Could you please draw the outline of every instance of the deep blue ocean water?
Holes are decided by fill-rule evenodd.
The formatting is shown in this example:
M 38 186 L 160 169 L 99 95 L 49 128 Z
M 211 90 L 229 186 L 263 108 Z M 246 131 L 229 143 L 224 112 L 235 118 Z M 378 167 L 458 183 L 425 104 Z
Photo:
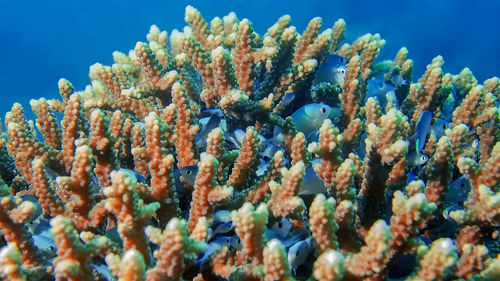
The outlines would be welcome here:
M 307 1 L 263 0 L 245 1 L 241 0 L 213 1 L 162 1 L 104 0 L 70 1 L 66 0 L 38 1 L 0 0 L 0 116 L 4 116 L 14 102 L 21 102 L 29 113 L 29 99 L 41 97 L 58 98 L 57 80 L 63 77 L 71 81 L 77 90 L 82 90 L 89 82 L 88 74 L 89 66 L 96 62 L 112 65 L 112 51 L 117 50 L 126 52 L 134 47 L 137 41 L 145 41 L 150 25 L 155 24 L 162 30 L 182 29 L 186 24 L 184 20 L 185 6 L 189 4 L 199 9 L 207 22 L 217 15 L 221 17 L 233 10 L 240 19 L 247 18 L 251 20 L 256 31 L 262 35 L 282 14 L 291 14 L 293 24 L 301 34 L 309 20 L 317 15 L 323 18 L 324 28 L 331 27 L 338 18 L 344 18 L 347 23 L 346 42 L 351 42 L 360 35 L 367 33 L 379 33 L 387 42 L 378 59 L 392 59 L 399 48 L 404 46 L 409 49 L 409 57 L 414 60 L 414 80 L 420 76 L 431 59 L 437 55 L 442 55 L 445 60 L 444 71 L 455 74 L 465 67 L 469 67 L 480 82 L 493 76 L 500 76 L 500 1 L 488 0 L 429 0 L 327 1 L 311 0 Z

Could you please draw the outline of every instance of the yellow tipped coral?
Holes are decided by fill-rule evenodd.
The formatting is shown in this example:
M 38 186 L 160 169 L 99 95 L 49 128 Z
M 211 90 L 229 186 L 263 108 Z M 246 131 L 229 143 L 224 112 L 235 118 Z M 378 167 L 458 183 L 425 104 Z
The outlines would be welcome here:
M 411 280 L 500 280 L 499 244 L 500 230 L 500 164 L 499 79 L 494 76 L 481 84 L 467 67 L 457 74 L 446 73 L 443 57 L 436 55 L 420 78 L 413 78 L 414 64 L 408 49 L 403 48 L 383 61 L 385 40 L 377 33 L 368 33 L 350 42 L 343 18 L 326 29 L 321 18 L 313 18 L 301 34 L 292 24 L 290 15 L 282 16 L 260 36 L 249 19 L 241 19 L 233 12 L 207 21 L 195 7 L 186 7 L 184 18 L 188 26 L 169 33 L 152 24 L 144 42 L 138 42 L 127 52 L 113 52 L 113 65 L 93 64 L 89 72 L 90 84 L 77 90 L 67 79 L 58 80 L 59 99 L 38 98 L 29 102 L 36 118 L 31 121 L 19 102 L 5 115 L 5 131 L 0 132 L 0 278 L 11 280 L 324 280 L 384 280 L 393 278 Z M 400 269 L 408 257 L 415 257 L 416 264 Z

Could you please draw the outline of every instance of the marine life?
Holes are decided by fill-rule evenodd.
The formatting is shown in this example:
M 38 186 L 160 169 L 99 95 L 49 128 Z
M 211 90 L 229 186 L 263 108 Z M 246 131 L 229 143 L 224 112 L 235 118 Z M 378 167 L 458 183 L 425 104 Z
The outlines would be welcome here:
M 431 133 L 438 139 L 445 135 L 445 130 L 449 128 L 449 122 L 441 118 L 437 118 L 436 122 L 431 126 Z
M 316 84 L 323 82 L 329 83 L 335 86 L 342 84 L 345 82 L 347 58 L 341 56 L 332 54 L 333 55 L 329 55 L 325 63 L 321 65 L 317 72 L 315 73 L 315 77 L 313 83 Z
M 457 203 L 461 203 L 465 201 L 466 200 L 471 187 L 470 186 L 469 182 L 463 175 L 452 182 L 450 184 L 448 187 L 448 192 L 446 193 L 445 202 L 453 204 Z
M 326 192 L 326 188 L 323 181 L 319 178 L 315 171 L 313 167 L 309 167 L 311 168 L 307 168 L 305 174 L 303 182 L 299 194 L 303 194 L 304 195 L 309 194 L 313 194 L 322 193 Z
M 311 249 L 309 244 L 305 241 L 300 241 L 289 248 L 287 259 L 292 271 L 294 271 L 307 260 L 308 255 L 309 256 Z
M 114 278 L 114 276 L 110 269 L 108 268 L 106 264 L 97 264 L 99 265 L 91 264 L 92 268 L 101 276 L 102 276 L 108 280 L 113 280 Z
M 231 222 L 231 218 L 230 215 L 231 211 L 230 210 L 226 210 L 222 209 L 223 210 L 219 210 L 214 213 L 214 220 L 215 222 L 219 222 L 226 223 Z
M 223 234 L 225 234 L 229 232 L 234 229 L 234 227 L 231 222 L 224 222 L 226 223 L 222 223 L 217 226 L 214 231 L 214 235 Z
M 195 181 L 198 171 L 198 167 L 196 166 L 186 166 L 180 170 L 180 172 L 185 181 L 192 186 L 194 186 Z
M 340 116 L 340 108 L 333 108 L 325 104 L 312 103 L 303 106 L 296 111 L 291 115 L 293 122 L 295 125 L 297 130 L 304 133 L 306 136 L 313 131 L 318 129 L 322 125 L 324 120 L 328 118 L 334 119 Z
M 401 87 L 402 85 L 406 85 L 408 81 L 407 82 L 401 74 L 396 74 L 398 75 L 394 75 L 391 77 L 391 81 L 395 87 Z
M 204 118 L 208 118 L 208 119 L 204 125 L 203 128 L 195 137 L 196 146 L 199 147 L 205 147 L 206 143 L 206 139 L 208 135 L 211 131 L 219 126 L 222 119 L 219 115 L 220 114 L 216 113 Z M 204 120 L 200 120 L 201 123 Z
M 288 220 L 284 218 L 278 222 L 277 222 L 272 226 L 272 230 L 273 230 L 282 238 L 286 238 L 288 235 L 292 227 L 292 225 L 289 220 Z
M 415 146 L 417 154 L 420 156 L 423 149 L 425 145 L 427 138 L 431 131 L 431 124 L 433 116 L 432 112 L 428 111 L 423 111 L 419 118 L 418 123 L 417 121 L 415 132 L 416 130 L 415 137 Z
M 139 182 L 145 182 L 145 178 L 140 174 L 135 171 L 130 169 L 120 168 L 120 171 L 122 171 L 126 173 L 131 177 L 132 177 Z
M 223 247 L 227 247 L 231 246 L 232 237 L 224 236 L 225 237 L 220 237 L 213 241 L 208 244 L 208 247 L 204 252 L 203 256 L 199 259 L 197 260 L 197 264 L 203 266 L 203 265 L 212 255 L 218 251 L 220 251 Z
M 413 151 L 409 153 L 408 152 L 407 159 L 406 157 L 408 165 L 413 167 L 418 166 L 425 164 L 428 160 L 429 159 L 427 155 L 423 154 L 418 155 L 418 153 Z
M 225 138 L 227 143 L 228 143 L 228 148 L 232 150 L 235 149 L 240 149 L 241 147 L 241 143 L 245 135 L 245 131 L 244 131 L 240 129 L 235 129 L 237 130 L 226 132 Z
M 241 239 L 236 235 L 235 235 L 231 237 L 230 245 L 233 249 L 240 250 L 242 249 Z
M 54 258 L 57 254 L 57 249 L 56 245 L 54 241 L 54 237 L 50 230 L 46 230 L 32 236 L 34 243 L 40 251 L 44 258 L 49 259 L 50 259 Z
M 389 101 L 390 101 L 397 105 L 397 99 L 395 99 L 395 95 L 394 91 L 396 88 L 391 84 L 387 82 L 381 78 L 374 78 L 368 81 L 368 88 L 366 96 L 366 100 L 371 97 L 376 97 L 382 107 L 385 107 Z
M 294 100 L 296 96 L 297 95 L 293 92 L 290 92 L 289 94 L 288 92 L 278 106 L 285 107 L 291 104 Z
M 444 218 L 448 220 L 452 220 L 452 218 L 450 216 L 450 212 L 461 210 L 464 210 L 465 208 L 464 206 L 453 204 L 455 205 L 451 205 L 444 209 L 443 214 L 442 214 Z
M 112 67 L 96 63 L 90 67 L 90 85 L 74 87 L 66 78 L 58 81 L 60 99 L 33 99 L 30 103 L 34 121 L 19 102 L 4 117 L 6 125 L 0 136 L 0 279 L 41 280 L 139 280 L 373 280 L 405 279 L 468 280 L 499 280 L 500 262 L 498 235 L 500 223 L 500 166 L 499 115 L 500 79 L 494 77 L 480 83 L 467 68 L 457 74 L 445 73 L 444 57 L 436 56 L 421 74 L 403 47 L 390 59 L 378 56 L 385 43 L 380 34 L 368 33 L 352 41 L 345 40 L 346 22 L 341 19 L 326 27 L 321 18 L 313 18 L 302 33 L 292 26 L 290 16 L 283 16 L 263 34 L 258 34 L 248 19 L 240 19 L 233 13 L 207 21 L 192 5 L 185 11 L 186 28 L 167 33 L 154 24 L 143 42 L 137 42 L 128 53 L 114 52 Z

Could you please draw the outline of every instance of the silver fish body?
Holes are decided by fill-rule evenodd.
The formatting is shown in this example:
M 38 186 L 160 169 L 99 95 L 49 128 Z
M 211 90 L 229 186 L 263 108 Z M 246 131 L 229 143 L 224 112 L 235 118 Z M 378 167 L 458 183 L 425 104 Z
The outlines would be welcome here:
M 433 116 L 432 112 L 428 111 L 423 111 L 420 116 L 418 121 L 416 125 L 416 143 L 415 141 L 417 155 L 420 155 L 425 145 L 426 141 L 431 129 L 431 124 Z
M 297 130 L 303 132 L 306 136 L 310 133 L 320 128 L 326 118 L 335 119 L 340 116 L 340 108 L 332 107 L 328 105 L 319 103 L 312 103 L 303 106 L 296 111 L 291 115 L 293 122 Z
M 325 82 L 329 83 L 335 86 L 345 83 L 346 69 L 347 59 L 344 57 L 336 55 L 331 55 L 327 58 L 326 62 L 321 65 L 315 74 L 315 78 L 313 81 L 313 85 L 316 85 L 320 83 Z

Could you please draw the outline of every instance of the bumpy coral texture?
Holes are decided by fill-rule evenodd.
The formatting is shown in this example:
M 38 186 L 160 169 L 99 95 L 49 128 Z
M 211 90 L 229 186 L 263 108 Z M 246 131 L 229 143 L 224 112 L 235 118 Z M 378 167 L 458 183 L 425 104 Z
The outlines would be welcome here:
M 187 6 L 185 16 L 188 27 L 168 33 L 152 25 L 145 42 L 138 42 L 128 54 L 113 52 L 114 65 L 93 64 L 90 68 L 90 85 L 78 90 L 64 78 L 58 82 L 61 99 L 39 99 L 29 102 L 37 119 L 29 121 L 20 103 L 16 103 L 5 117 L 5 129 L 0 136 L 0 279 L 5 280 L 397 280 L 500 280 L 500 166 L 499 77 L 479 83 L 468 68 L 455 75 L 446 73 L 443 57 L 433 58 L 422 77 L 413 77 L 413 63 L 406 48 L 401 48 L 392 61 L 377 59 L 385 40 L 378 34 L 366 34 L 349 43 L 345 42 L 346 22 L 340 18 L 329 28 L 323 25 L 332 19 L 313 18 L 301 34 L 291 23 L 291 16 L 283 16 L 263 34 L 256 33 L 249 19 L 240 19 L 233 13 L 207 21 L 195 7 Z M 329 72 L 339 71 L 343 81 L 318 81 L 318 76 L 340 56 L 344 59 Z M 379 95 L 371 91 L 373 81 L 391 89 Z M 300 121 L 314 127 L 311 133 L 298 131 Z M 428 131 L 419 122 L 430 113 L 432 117 Z M 323 105 L 312 113 L 310 104 Z

